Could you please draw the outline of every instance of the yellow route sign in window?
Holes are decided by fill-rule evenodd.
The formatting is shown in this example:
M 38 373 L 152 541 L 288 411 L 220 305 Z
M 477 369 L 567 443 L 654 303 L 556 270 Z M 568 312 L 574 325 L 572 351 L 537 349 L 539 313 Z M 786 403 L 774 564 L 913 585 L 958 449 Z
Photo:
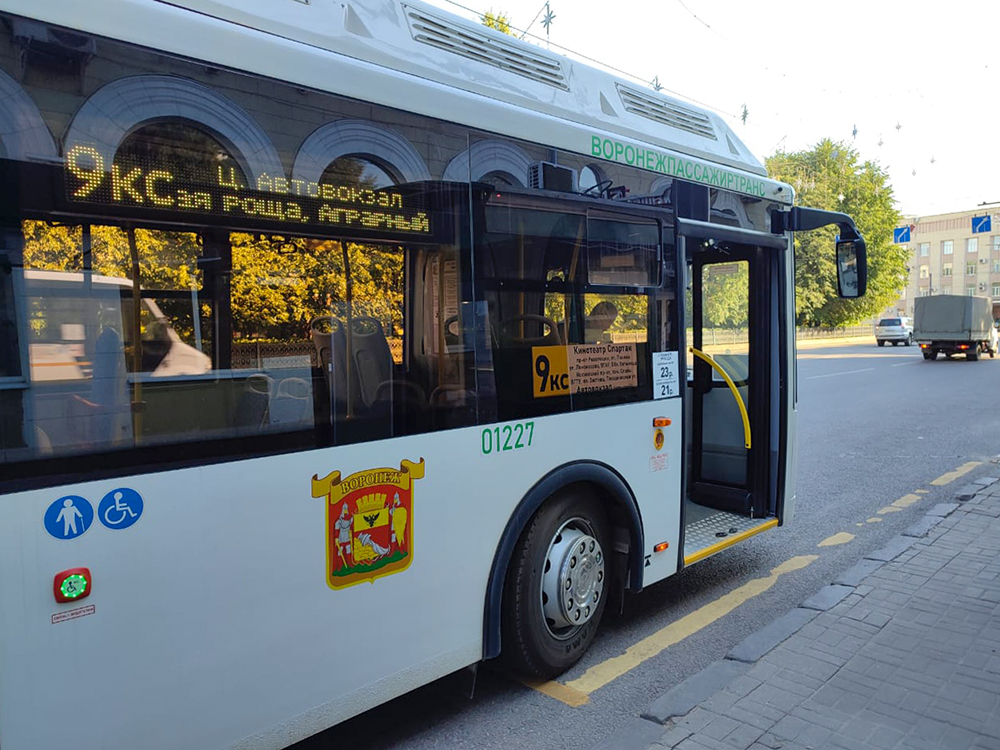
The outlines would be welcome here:
M 535 398 L 544 397 L 570 395 L 570 379 L 566 346 L 550 346 L 532 347 L 533 394 Z

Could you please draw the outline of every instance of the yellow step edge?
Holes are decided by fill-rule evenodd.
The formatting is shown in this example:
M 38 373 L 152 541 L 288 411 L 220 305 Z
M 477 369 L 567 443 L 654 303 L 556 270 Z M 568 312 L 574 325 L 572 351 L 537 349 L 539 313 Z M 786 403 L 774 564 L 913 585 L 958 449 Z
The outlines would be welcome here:
M 747 530 L 694 553 L 684 558 L 684 562 L 685 566 L 695 563 L 717 552 L 727 548 L 766 530 L 778 526 L 778 519 L 773 518 L 753 528 Z

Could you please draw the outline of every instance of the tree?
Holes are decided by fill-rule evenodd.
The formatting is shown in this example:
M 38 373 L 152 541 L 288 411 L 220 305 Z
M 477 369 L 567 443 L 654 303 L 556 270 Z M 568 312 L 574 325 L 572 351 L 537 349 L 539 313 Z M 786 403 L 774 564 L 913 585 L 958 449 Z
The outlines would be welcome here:
M 505 13 L 495 13 L 491 10 L 486 12 L 481 18 L 481 23 L 486 26 L 506 34 L 514 36 L 510 23 L 510 17 Z
M 866 296 L 857 300 L 845 300 L 837 296 L 834 238 L 837 233 L 836 227 L 797 233 L 795 238 L 796 304 L 797 324 L 811 326 L 852 324 L 872 317 L 897 300 L 906 283 L 908 251 L 892 242 L 892 231 L 901 219 L 886 172 L 874 161 L 861 161 L 858 152 L 844 143 L 824 139 L 811 149 L 792 153 L 778 152 L 765 161 L 770 177 L 789 183 L 796 188 L 798 205 L 843 212 L 853 217 L 867 244 L 868 258 L 868 283 Z

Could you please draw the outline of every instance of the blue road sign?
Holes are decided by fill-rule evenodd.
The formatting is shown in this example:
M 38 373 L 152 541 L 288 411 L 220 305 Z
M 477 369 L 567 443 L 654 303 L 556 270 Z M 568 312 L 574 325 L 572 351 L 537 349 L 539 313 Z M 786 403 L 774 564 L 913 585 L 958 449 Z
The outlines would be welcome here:
M 118 488 L 106 494 L 99 504 L 98 515 L 102 524 L 110 529 L 124 529 L 134 524 L 143 513 L 143 501 L 138 492 L 129 488 Z
M 86 532 L 94 520 L 94 510 L 89 501 L 82 497 L 70 495 L 58 499 L 51 503 L 44 515 L 43 522 L 48 533 L 56 539 L 66 540 L 75 538 Z
M 894 229 L 894 244 L 901 244 L 910 242 L 911 232 L 910 227 L 899 227 Z
M 991 215 L 985 215 L 987 216 L 972 217 L 971 223 L 972 227 L 972 234 L 991 232 Z

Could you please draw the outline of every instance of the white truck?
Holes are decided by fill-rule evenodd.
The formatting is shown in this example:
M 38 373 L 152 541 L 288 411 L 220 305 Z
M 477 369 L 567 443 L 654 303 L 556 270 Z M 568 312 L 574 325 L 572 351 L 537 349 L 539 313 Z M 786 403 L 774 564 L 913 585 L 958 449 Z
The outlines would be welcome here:
M 939 352 L 949 356 L 964 353 L 968 360 L 978 360 L 980 353 L 988 353 L 992 358 L 997 352 L 997 332 L 994 325 L 991 299 L 985 297 L 953 295 L 926 296 L 915 299 L 913 337 L 919 345 L 926 360 L 935 360 Z

